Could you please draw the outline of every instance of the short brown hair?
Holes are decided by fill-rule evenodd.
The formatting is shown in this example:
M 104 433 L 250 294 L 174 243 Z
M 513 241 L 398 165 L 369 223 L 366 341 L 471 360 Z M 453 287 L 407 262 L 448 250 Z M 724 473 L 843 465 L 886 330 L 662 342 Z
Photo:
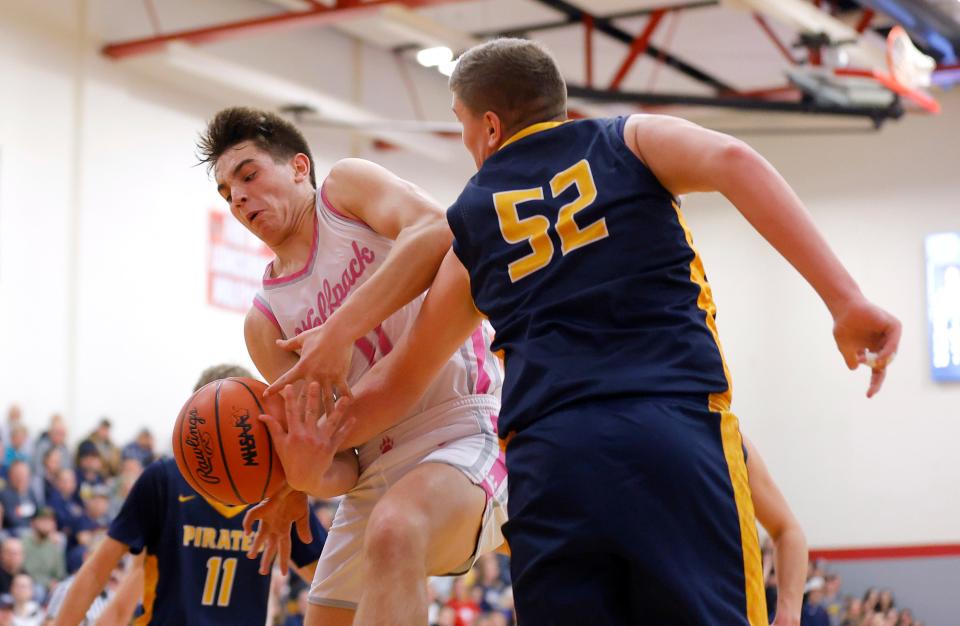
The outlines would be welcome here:
M 208 384 L 214 381 L 226 378 L 237 377 L 252 378 L 251 373 L 246 369 L 238 365 L 230 364 L 219 364 L 207 368 L 201 374 L 193 389 L 195 391 Z
M 252 141 L 256 146 L 269 153 L 279 163 L 301 153 L 305 154 L 310 162 L 310 179 L 312 186 L 316 188 L 314 161 L 305 137 L 292 123 L 272 112 L 246 107 L 232 107 L 218 111 L 198 140 L 197 145 L 199 162 L 208 164 L 208 170 L 213 168 L 220 157 L 226 150 L 244 141 Z
M 497 114 L 509 130 L 518 130 L 529 125 L 566 117 L 566 85 L 552 56 L 542 44 L 524 39 L 500 38 L 471 48 L 460 57 L 449 80 L 449 87 L 461 102 L 474 113 L 480 114 L 491 111 Z

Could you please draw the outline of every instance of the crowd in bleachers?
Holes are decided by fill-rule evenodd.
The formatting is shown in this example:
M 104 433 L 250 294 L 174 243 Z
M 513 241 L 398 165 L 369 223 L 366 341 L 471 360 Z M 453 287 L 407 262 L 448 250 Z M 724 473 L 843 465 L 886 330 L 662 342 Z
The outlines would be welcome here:
M 148 430 L 142 430 L 133 441 L 121 448 L 111 440 L 111 421 L 104 419 L 74 447 L 68 443 L 68 428 L 63 418 L 56 414 L 51 417 L 45 430 L 34 436 L 25 424 L 20 408 L 11 406 L 0 428 L 0 582 L 0 626 L 35 626 L 46 623 L 46 610 L 59 587 L 61 596 L 72 575 L 101 538 L 144 466 L 155 459 L 153 438 Z
M 32 436 L 18 407 L 12 406 L 0 427 L 0 608 L 0 626 L 39 626 L 46 623 L 47 608 L 61 600 L 73 574 L 107 529 L 143 468 L 157 458 L 150 430 L 141 430 L 134 440 L 119 448 L 112 440 L 110 420 L 104 419 L 74 447 L 68 443 L 68 426 L 60 415 L 52 415 L 45 430 Z M 430 579 L 427 584 L 430 626 L 513 626 L 515 622 L 508 557 L 500 554 L 485 555 L 463 576 Z M 843 593 L 842 580 L 822 562 L 811 562 L 804 598 L 801 626 L 923 626 L 908 608 L 898 607 L 891 590 L 870 589 L 860 598 Z M 309 582 L 275 574 L 272 596 L 273 621 L 280 626 L 302 626 Z M 768 607 L 776 607 L 776 582 L 771 547 L 765 544 L 764 561 Z M 336 501 L 314 501 L 313 510 L 322 526 L 329 528 L 336 508 Z M 123 572 L 117 572 L 111 584 L 115 584 Z
M 828 563 L 822 560 L 814 560 L 809 563 L 801 617 L 801 626 L 923 626 L 923 622 L 917 620 L 911 609 L 897 606 L 892 590 L 871 588 L 860 597 L 843 592 L 841 575 L 830 571 Z M 772 612 L 776 605 L 777 589 L 772 546 L 767 541 L 763 548 L 764 572 L 768 606 Z

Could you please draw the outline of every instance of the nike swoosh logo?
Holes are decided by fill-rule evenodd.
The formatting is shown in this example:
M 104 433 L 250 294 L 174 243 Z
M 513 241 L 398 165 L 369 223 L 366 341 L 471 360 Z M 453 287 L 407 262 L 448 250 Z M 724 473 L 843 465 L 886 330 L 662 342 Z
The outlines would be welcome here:
M 179 495 L 177 500 L 181 503 L 184 503 L 192 500 L 196 498 L 198 496 L 194 495 L 185 496 L 183 495 Z

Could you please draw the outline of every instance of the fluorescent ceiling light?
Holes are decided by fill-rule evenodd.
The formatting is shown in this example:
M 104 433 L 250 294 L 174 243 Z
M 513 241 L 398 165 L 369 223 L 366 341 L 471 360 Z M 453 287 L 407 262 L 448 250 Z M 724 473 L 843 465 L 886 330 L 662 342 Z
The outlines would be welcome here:
M 443 46 L 421 49 L 416 56 L 418 63 L 426 67 L 442 66 L 453 61 L 453 53 L 450 48 Z
M 450 77 L 459 59 L 447 61 L 438 65 L 438 69 L 442 75 Z

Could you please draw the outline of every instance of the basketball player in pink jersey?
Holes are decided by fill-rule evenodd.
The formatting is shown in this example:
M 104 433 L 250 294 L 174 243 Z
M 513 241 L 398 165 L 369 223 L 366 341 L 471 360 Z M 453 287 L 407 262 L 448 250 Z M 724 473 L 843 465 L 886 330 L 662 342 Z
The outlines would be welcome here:
M 443 210 L 416 187 L 367 160 L 347 159 L 336 164 L 318 188 L 311 153 L 300 131 L 275 114 L 247 108 L 230 108 L 217 113 L 198 143 L 201 159 L 212 167 L 220 194 L 229 204 L 232 215 L 276 254 L 244 324 L 249 355 L 268 382 L 275 381 L 297 363 L 298 355 L 277 345 L 315 327 L 330 337 L 347 374 L 321 389 L 315 382 L 298 401 L 291 388 L 285 389 L 288 416 L 320 418 L 318 406 L 332 407 L 336 393 L 345 393 L 406 333 L 451 242 Z M 313 471 L 322 461 L 286 453 L 286 442 L 299 432 L 267 419 L 292 490 L 260 506 L 247 521 L 260 520 L 257 546 L 265 540 L 264 568 L 276 553 L 289 550 L 289 520 L 306 515 L 305 492 L 325 497 L 346 492 L 333 523 L 311 590 L 307 625 L 338 626 L 347 624 L 426 623 L 425 577 L 467 572 L 478 554 L 498 547 L 505 510 L 505 470 L 495 434 L 502 374 L 498 360 L 489 351 L 491 328 L 483 323 L 445 364 L 413 409 L 397 417 L 395 424 L 382 433 L 357 420 L 346 440 L 358 450 L 338 454 L 327 472 Z

